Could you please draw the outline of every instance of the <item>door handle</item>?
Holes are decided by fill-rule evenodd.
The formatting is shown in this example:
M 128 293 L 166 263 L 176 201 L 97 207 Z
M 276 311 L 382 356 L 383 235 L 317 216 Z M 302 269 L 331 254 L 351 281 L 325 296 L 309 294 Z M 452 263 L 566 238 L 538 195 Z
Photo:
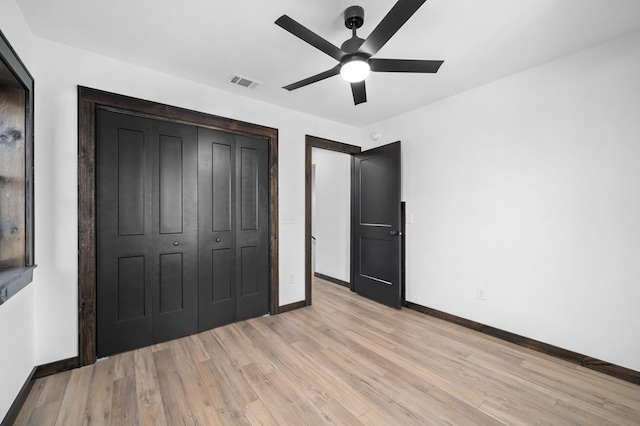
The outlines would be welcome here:
M 178 246 L 179 245 L 179 241 L 173 241 L 173 246 Z
M 222 240 L 220 238 L 216 238 L 215 240 L 216 242 L 220 242 Z
M 391 236 L 400 236 L 403 234 L 400 232 L 395 230 L 391 230 L 389 234 Z

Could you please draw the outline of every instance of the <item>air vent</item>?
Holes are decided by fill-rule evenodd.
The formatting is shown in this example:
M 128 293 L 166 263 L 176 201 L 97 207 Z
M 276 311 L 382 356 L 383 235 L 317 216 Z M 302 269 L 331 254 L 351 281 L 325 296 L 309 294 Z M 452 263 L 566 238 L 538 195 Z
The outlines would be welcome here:
M 251 89 L 254 89 L 262 83 L 258 81 L 250 79 L 246 77 L 235 74 L 230 78 L 229 82 L 235 85 L 236 85 Z

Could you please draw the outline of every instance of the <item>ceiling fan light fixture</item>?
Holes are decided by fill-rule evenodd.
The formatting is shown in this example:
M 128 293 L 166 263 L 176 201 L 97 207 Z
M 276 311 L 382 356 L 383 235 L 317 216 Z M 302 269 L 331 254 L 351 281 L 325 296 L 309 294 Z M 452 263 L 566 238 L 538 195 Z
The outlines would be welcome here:
M 343 62 L 340 69 L 340 74 L 342 78 L 346 81 L 350 83 L 355 83 L 360 82 L 366 79 L 370 72 L 370 67 L 367 60 L 361 57 L 357 56 L 352 56 Z

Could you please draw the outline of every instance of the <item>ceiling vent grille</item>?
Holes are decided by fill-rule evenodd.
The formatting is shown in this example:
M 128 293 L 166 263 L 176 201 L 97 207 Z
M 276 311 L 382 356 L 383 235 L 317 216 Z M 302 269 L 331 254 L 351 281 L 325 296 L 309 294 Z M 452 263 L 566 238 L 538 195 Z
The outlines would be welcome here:
M 261 82 L 251 79 L 248 78 L 240 75 L 234 74 L 229 80 L 230 83 L 236 85 L 247 88 L 251 89 L 255 89 L 258 86 L 262 84 Z

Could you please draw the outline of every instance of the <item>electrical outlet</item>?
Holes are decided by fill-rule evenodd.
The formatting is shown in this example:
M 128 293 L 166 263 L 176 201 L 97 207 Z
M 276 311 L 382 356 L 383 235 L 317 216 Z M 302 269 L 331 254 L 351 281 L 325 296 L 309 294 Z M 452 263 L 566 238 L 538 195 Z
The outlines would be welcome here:
M 486 301 L 487 294 L 487 290 L 485 287 L 481 286 L 477 286 L 477 299 L 481 300 Z
M 289 283 L 291 284 L 295 283 L 295 275 L 294 273 L 290 273 L 289 276 Z

